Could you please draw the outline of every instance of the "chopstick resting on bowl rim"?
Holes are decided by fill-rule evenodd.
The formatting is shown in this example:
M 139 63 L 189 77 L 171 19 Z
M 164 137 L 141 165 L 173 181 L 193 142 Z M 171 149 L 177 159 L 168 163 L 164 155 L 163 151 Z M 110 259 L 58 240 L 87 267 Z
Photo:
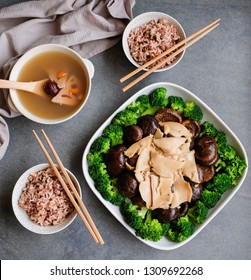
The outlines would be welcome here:
M 130 88 L 149 75 L 154 71 L 159 68 L 167 62 L 189 47 L 202 38 L 218 26 L 219 24 L 220 19 L 217 19 L 208 25 L 197 31 L 167 50 L 138 68 L 133 71 L 120 79 L 121 83 L 127 80 L 156 61 L 172 52 L 178 48 L 181 47 L 181 48 L 176 51 L 169 56 L 165 59 L 151 68 L 146 72 L 140 76 L 123 88 L 122 89 L 123 92 L 127 91 Z M 184 45 L 183 47 L 180 46 Z
M 51 167 L 55 173 L 65 191 L 75 208 L 80 217 L 86 226 L 91 235 L 96 242 L 101 244 L 103 246 L 104 242 L 90 215 L 84 204 L 75 187 L 70 177 L 64 167 L 60 159 L 49 138 L 46 134 L 44 130 L 42 128 L 42 132 L 47 142 L 47 143 L 51 150 L 57 162 L 59 167 L 64 175 L 66 179 L 66 180 L 69 184 L 74 196 L 73 196 L 71 192 L 67 186 L 60 173 L 46 149 L 36 132 L 33 129 L 33 133 L 40 146 L 46 157 Z M 76 202 L 75 198 L 77 199 L 78 203 Z

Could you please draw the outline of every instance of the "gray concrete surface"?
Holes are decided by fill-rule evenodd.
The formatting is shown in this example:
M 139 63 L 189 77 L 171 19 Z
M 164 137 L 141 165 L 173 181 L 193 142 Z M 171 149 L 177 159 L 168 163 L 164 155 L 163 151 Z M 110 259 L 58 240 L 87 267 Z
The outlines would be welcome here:
M 11 138 L 8 150 L 0 165 L 0 259 L 98 259 L 167 259 L 216 259 L 251 259 L 251 189 L 250 185 L 251 177 L 250 172 L 241 188 L 227 206 L 191 242 L 173 251 L 162 251 L 150 248 L 131 235 L 108 211 L 90 190 L 82 173 L 81 161 L 84 148 L 95 131 L 121 104 L 141 88 L 152 83 L 165 81 L 181 85 L 194 93 L 213 109 L 240 139 L 250 158 L 251 120 L 251 59 L 250 55 L 251 37 L 251 0 L 235 0 L 175 0 L 171 1 L 161 0 L 137 0 L 133 10 L 134 16 L 149 11 L 159 11 L 167 13 L 176 18 L 183 25 L 187 36 L 216 18 L 221 18 L 220 26 L 196 45 L 188 49 L 182 61 L 170 71 L 151 75 L 126 93 L 122 93 L 119 78 L 131 71 L 133 67 L 123 54 L 121 43 L 91 59 L 96 69 L 91 95 L 83 111 L 68 122 L 53 126 L 37 124 L 21 116 L 13 119 L 6 119 L 9 126 Z M 54 235 L 43 236 L 31 233 L 21 226 L 14 216 L 11 205 L 11 197 L 13 186 L 20 175 L 31 166 L 46 161 L 30 130 L 44 128 L 52 140 L 66 167 L 74 173 L 82 185 L 83 198 L 106 243 L 102 246 L 96 245 L 78 217 L 66 230 Z M 14 0 L 0 0 L 0 8 L 20 1 Z

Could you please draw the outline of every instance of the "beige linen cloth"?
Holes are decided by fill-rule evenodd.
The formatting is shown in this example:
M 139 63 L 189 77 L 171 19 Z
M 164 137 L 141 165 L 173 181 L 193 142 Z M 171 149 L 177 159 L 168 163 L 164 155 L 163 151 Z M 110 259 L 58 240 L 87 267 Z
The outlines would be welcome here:
M 8 78 L 9 73 L 16 60 L 29 49 L 40 44 L 51 43 L 61 44 L 70 47 L 79 53 L 83 57 L 88 58 L 109 48 L 114 45 L 119 41 L 125 27 L 132 18 L 132 9 L 136 0 L 41 0 L 39 1 L 31 1 L 13 5 L 5 8 L 0 9 L 0 78 Z M 4 119 L 0 116 L 0 161 L 5 154 L 9 141 L 9 134 L 8 127 Z M 0 89 L 0 115 L 6 117 L 16 117 L 18 114 L 10 110 L 6 102 L 8 92 Z

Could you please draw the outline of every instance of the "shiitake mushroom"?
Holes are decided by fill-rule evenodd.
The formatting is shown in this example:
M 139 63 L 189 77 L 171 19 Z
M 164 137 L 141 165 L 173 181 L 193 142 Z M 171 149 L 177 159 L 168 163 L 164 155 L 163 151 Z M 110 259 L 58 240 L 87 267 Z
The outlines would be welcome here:
M 159 122 L 167 122 L 171 121 L 173 122 L 177 122 L 181 123 L 182 121 L 182 115 L 180 113 L 173 109 L 169 108 L 160 108 L 155 115 L 155 119 Z
M 194 147 L 195 153 L 195 157 L 198 163 L 199 163 L 202 165 L 208 166 L 213 165 L 216 163 L 219 157 L 218 155 L 218 151 L 215 139 L 214 138 L 214 137 L 206 135 L 206 136 L 201 137 L 196 139 Z
M 201 129 L 201 128 L 198 122 L 194 120 L 189 119 L 185 119 L 182 123 L 182 125 L 183 125 L 191 132 L 192 136 L 193 139 L 198 137 L 200 133 Z
M 153 215 L 159 222 L 163 223 L 167 223 L 172 221 L 179 217 L 180 213 L 178 208 L 176 207 L 174 208 L 170 208 L 166 209 L 158 208 L 153 210 Z
M 123 140 L 126 145 L 130 145 L 142 139 L 143 137 L 143 132 L 142 128 L 136 125 L 131 125 L 124 128 L 123 136 Z
M 120 144 L 112 147 L 107 154 L 105 159 L 107 167 L 107 170 L 110 176 L 115 177 L 116 177 L 125 169 L 126 155 L 125 157 L 124 152 L 127 148 L 125 145 L 121 144 Z
M 197 164 L 197 169 L 199 180 L 201 183 L 206 182 L 207 182 L 213 178 L 215 174 L 215 169 L 214 165 L 207 166 L 203 165 L 197 163 L 196 166 Z
M 203 190 L 203 184 L 190 184 L 192 190 L 192 194 L 191 203 L 195 202 L 200 199 L 201 194 Z
M 141 117 L 137 120 L 137 124 L 143 131 L 143 137 L 145 137 L 151 134 L 154 135 L 156 131 L 159 126 L 157 121 L 154 116 L 150 115 L 145 115 Z
M 117 181 L 117 185 L 121 194 L 129 198 L 131 198 L 137 194 L 138 192 L 138 182 L 135 177 L 133 173 L 129 171 L 123 171 L 119 176 Z

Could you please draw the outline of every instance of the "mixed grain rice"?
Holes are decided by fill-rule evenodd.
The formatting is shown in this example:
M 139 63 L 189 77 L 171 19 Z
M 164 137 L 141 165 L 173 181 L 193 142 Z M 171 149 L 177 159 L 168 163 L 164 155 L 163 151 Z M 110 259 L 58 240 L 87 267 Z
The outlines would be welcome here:
M 28 178 L 25 188 L 23 190 L 18 202 L 19 207 L 25 210 L 32 221 L 41 226 L 56 225 L 61 223 L 67 218 L 69 214 L 73 212 L 74 208 L 72 204 L 64 190 L 61 184 L 51 168 L 48 168 L 41 171 L 35 173 L 31 173 Z M 63 178 L 67 185 L 68 185 L 62 173 L 60 172 Z
M 130 31 L 128 39 L 128 43 L 130 52 L 134 60 L 140 65 L 142 65 L 151 60 L 163 52 L 175 45 L 180 38 L 176 28 L 168 23 L 166 19 L 161 19 L 157 20 L 152 20 L 148 23 L 135 28 Z M 165 67 L 171 64 L 175 59 L 174 57 L 161 67 Z M 166 58 L 165 56 L 159 60 L 151 65 L 150 67 L 154 66 L 158 63 Z

